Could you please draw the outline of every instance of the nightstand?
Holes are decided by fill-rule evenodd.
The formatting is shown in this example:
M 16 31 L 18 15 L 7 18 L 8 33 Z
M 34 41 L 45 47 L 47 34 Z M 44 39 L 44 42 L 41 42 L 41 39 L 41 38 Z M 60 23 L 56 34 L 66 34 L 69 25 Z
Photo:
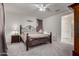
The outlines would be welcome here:
M 12 35 L 11 38 L 11 43 L 16 43 L 21 42 L 21 38 L 20 35 Z

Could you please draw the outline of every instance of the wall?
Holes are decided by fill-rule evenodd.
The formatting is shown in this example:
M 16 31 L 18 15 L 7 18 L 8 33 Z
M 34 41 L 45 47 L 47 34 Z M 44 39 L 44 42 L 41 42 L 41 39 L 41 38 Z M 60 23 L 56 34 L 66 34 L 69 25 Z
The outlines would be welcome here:
M 5 19 L 6 17 L 5 26 L 5 30 L 6 34 L 5 32 L 6 40 L 7 42 L 11 42 L 11 35 L 14 33 L 12 33 L 14 30 L 14 26 L 16 26 L 19 33 L 19 28 L 20 24 L 24 26 L 26 26 L 30 24 L 33 26 L 36 26 L 37 22 L 36 24 L 36 18 L 27 16 L 20 14 L 8 12 L 6 12 L 6 14 Z M 27 20 L 32 20 L 33 22 L 32 23 L 28 23 Z
M 44 19 L 43 23 L 44 31 L 51 32 L 52 32 L 53 37 L 52 35 L 53 40 L 60 41 L 61 35 L 61 15 L 55 15 L 50 17 L 49 17 L 45 19 Z
M 61 41 L 61 19 L 62 15 L 69 14 L 71 12 L 66 12 L 58 14 L 55 15 L 44 19 L 43 22 L 44 31 L 51 32 L 52 32 L 52 36 L 53 40 L 57 41 Z
M 67 15 L 62 16 L 61 25 L 61 42 L 68 43 L 69 44 L 73 44 L 74 40 L 73 42 L 74 38 L 74 34 L 73 36 L 74 32 L 74 29 L 73 31 L 74 27 L 73 29 L 74 25 L 73 21 L 74 19 L 74 14 L 72 13 Z

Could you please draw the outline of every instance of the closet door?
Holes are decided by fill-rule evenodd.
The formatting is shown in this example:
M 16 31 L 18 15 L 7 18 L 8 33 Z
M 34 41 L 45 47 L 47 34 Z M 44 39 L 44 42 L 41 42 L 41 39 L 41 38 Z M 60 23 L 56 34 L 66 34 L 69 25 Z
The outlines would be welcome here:
M 0 5 L 0 55 L 4 55 L 6 53 L 6 49 L 4 48 L 6 48 L 5 39 L 5 31 L 4 33 L 5 29 L 5 19 L 4 10 L 4 6 L 1 2 Z
M 74 47 L 75 53 L 76 51 L 79 55 L 79 4 L 74 11 L 75 11 L 74 15 L 75 13 L 75 21 L 74 19 L 75 22 L 74 27 L 75 25 L 75 30 L 74 28 L 75 32 L 74 35 L 75 35 L 74 39 L 75 38 L 74 42 L 75 40 L 75 46 L 74 44 L 75 49 Z
M 72 4 L 72 5 L 68 7 L 71 7 L 73 9 L 74 13 L 74 48 L 73 55 L 77 55 L 76 56 L 78 55 L 79 57 L 79 3 L 74 3 L 76 4 Z

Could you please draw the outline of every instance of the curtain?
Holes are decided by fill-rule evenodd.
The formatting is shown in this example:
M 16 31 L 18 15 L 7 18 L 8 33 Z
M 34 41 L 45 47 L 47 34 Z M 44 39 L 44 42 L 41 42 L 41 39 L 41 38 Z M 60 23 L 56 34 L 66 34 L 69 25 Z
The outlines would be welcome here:
M 0 55 L 5 55 L 6 53 L 7 45 L 6 47 L 5 35 L 5 18 L 4 7 L 3 3 L 0 3 Z
M 36 28 L 36 29 L 38 33 L 41 29 L 43 32 L 43 21 L 39 19 L 37 19 L 37 24 L 38 24 Z

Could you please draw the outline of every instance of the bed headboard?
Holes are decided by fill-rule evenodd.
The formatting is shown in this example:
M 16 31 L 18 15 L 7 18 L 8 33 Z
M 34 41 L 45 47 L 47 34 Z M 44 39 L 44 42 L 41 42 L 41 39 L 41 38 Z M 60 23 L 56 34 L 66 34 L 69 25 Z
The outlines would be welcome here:
M 21 25 L 20 26 L 20 34 L 24 32 L 36 32 L 36 28 L 34 26 L 30 25 L 28 25 L 24 27 Z

